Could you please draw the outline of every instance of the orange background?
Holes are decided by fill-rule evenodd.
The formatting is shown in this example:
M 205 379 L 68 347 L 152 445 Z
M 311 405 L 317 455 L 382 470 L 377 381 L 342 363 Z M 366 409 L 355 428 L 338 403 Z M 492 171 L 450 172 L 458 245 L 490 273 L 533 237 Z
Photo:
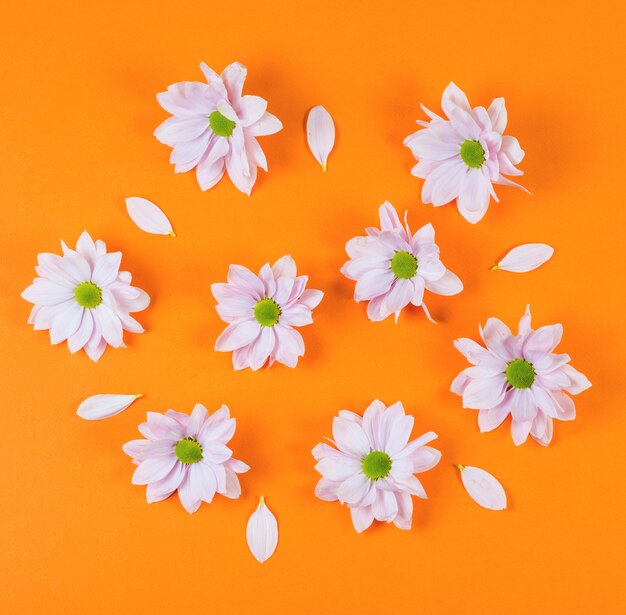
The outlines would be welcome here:
M 1 315 L 3 393 L 0 585 L 2 612 L 34 614 L 289 613 L 624 613 L 624 518 L 623 289 L 624 160 L 622 43 L 616 3 L 550 2 L 445 3 L 313 2 L 22 2 L 4 6 L 1 26 L 0 184 L 2 188 Z M 516 449 L 506 428 L 480 435 L 474 415 L 449 390 L 450 381 L 467 363 L 451 344 L 459 336 L 477 337 L 478 324 L 495 314 L 514 327 L 528 302 L 536 325 L 563 322 L 566 331 L 560 348 L 595 386 L 577 397 L 578 420 L 556 425 L 554 442 L 547 450 L 532 442 Z M 416 419 L 415 435 L 435 429 L 444 459 L 422 478 L 430 499 L 415 501 L 414 528 L 409 533 L 381 524 L 358 536 L 344 507 L 315 499 L 312 447 L 331 431 L 331 419 L 342 407 L 361 412 L 377 396 L 388 404 L 400 399 Z M 261 141 L 271 165 L 247 198 L 225 179 L 212 191 L 201 193 L 193 173 L 177 176 L 168 162 L 170 150 L 151 135 L 166 115 L 154 98 L 172 82 L 201 79 L 200 60 L 219 70 L 236 59 L 249 67 L 245 92 L 264 96 L 285 130 Z M 435 111 L 450 79 L 464 89 L 475 106 L 505 95 L 509 116 L 508 133 L 517 136 L 526 152 L 522 182 L 534 195 L 503 187 L 483 222 L 472 227 L 451 206 L 435 209 L 420 203 L 421 181 L 408 174 L 414 160 L 401 140 L 416 129 L 420 101 Z M 83 228 L 123 254 L 123 266 L 152 297 L 152 306 L 137 317 L 149 332 L 127 337 L 129 350 L 108 350 L 97 365 L 27 326 L 29 306 L 18 294 L 32 281 L 37 252 L 58 251 L 61 237 L 73 245 Z M 133 467 L 120 446 L 134 437 L 146 411 L 189 410 L 199 400 L 212 410 L 227 402 L 239 422 L 232 449 L 253 468 L 242 478 L 244 494 L 237 502 L 220 497 L 191 517 L 175 498 L 147 506 L 144 488 L 130 485 Z M 311 326 L 302 330 L 308 351 L 298 367 L 234 373 L 229 354 L 212 351 L 222 327 L 208 285 L 224 280 L 229 262 L 257 268 L 290 252 L 313 287 L 327 292 Z M 407 309 L 398 322 L 371 323 L 352 297 L 353 283 L 339 275 L 346 240 L 377 222 L 377 206 L 386 199 L 409 214 L 413 228 L 433 221 L 444 262 L 467 287 L 460 296 L 427 298 L 438 325 L 431 325 L 419 310 Z M 511 508 L 500 514 L 479 509 L 462 490 L 453 462 L 485 467 L 503 481 Z M 244 526 L 262 493 L 279 520 L 280 542 L 274 557 L 261 567 L 247 551 Z M 307 150 L 303 123 L 307 109 L 322 102 L 337 124 L 338 140 L 325 175 Z M 512 245 L 536 241 L 552 244 L 557 250 L 550 264 L 525 276 L 487 270 Z M 125 215 L 125 196 L 149 197 L 167 212 L 179 237 L 175 239 L 144 234 Z M 77 405 L 88 395 L 110 392 L 146 394 L 119 417 L 88 423 L 74 416 Z

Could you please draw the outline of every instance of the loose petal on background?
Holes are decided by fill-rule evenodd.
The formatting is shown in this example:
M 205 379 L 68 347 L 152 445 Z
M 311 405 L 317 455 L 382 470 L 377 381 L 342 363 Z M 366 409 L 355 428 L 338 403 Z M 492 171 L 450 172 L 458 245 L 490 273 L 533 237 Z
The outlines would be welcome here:
M 507 504 L 506 499 L 506 494 L 501 484 L 490 474 L 482 469 L 470 466 L 457 465 L 461 473 L 461 478 L 464 486 L 471 498 L 482 507 L 492 510 L 501 510 L 506 509 Z
M 278 540 L 278 534 L 277 521 L 274 515 L 267 507 L 264 501 L 264 497 L 261 497 L 259 505 L 248 521 L 247 528 L 247 540 L 250 550 L 256 559 L 262 563 L 271 557 L 276 548 Z
M 546 244 L 536 243 L 532 244 L 524 244 L 516 247 L 509 251 L 501 261 L 491 269 L 499 269 L 512 272 L 526 272 L 534 270 L 549 260 L 554 253 L 554 249 Z
M 334 146 L 335 138 L 335 128 L 333 120 L 327 110 L 323 106 L 319 105 L 312 108 L 308 115 L 307 124 L 307 138 L 308 144 L 315 158 L 321 165 L 325 172 L 327 169 L 327 159 Z
M 161 209 L 152 202 L 140 197 L 130 197 L 125 200 L 129 216 L 138 227 L 146 232 L 153 234 L 170 235 L 175 237 L 170 221 Z
M 84 400 L 77 409 L 77 415 L 86 420 L 99 420 L 111 417 L 120 413 L 127 408 L 138 398 L 143 394 L 127 395 L 103 394 L 98 394 L 90 397 Z

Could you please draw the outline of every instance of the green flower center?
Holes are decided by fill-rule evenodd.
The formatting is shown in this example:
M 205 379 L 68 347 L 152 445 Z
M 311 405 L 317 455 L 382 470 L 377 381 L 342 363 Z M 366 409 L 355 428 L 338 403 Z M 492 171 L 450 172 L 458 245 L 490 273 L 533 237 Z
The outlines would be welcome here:
M 254 312 L 254 317 L 261 326 L 270 327 L 275 325 L 279 322 L 279 318 L 281 314 L 280 306 L 271 298 L 266 298 L 261 300 L 255 305 Z
M 460 155 L 465 164 L 471 168 L 480 168 L 483 164 L 485 160 L 485 151 L 479 142 L 475 140 L 465 140 L 462 144 L 460 150 Z
M 84 308 L 91 309 L 97 307 L 102 301 L 102 292 L 101 288 L 92 282 L 88 281 L 79 284 L 75 289 L 74 297 L 78 304 Z
M 190 437 L 186 437 L 177 442 L 174 450 L 175 454 L 179 461 L 185 464 L 191 464 L 199 462 L 203 457 L 203 450 L 201 444 L 195 439 Z
M 535 379 L 535 372 L 533 364 L 523 359 L 515 359 L 508 364 L 505 373 L 506 379 L 511 386 L 518 389 L 523 389 L 531 387 Z
M 405 279 L 410 279 L 416 274 L 418 267 L 418 258 L 406 251 L 397 251 L 391 260 L 391 269 L 396 278 Z
M 382 451 L 373 451 L 363 457 L 361 467 L 364 474 L 371 480 L 375 480 L 386 477 L 389 473 L 392 466 L 392 462 L 390 456 L 386 453 Z
M 221 137 L 229 137 L 231 136 L 236 125 L 237 124 L 216 110 L 209 115 L 209 121 L 210 127 L 214 134 Z

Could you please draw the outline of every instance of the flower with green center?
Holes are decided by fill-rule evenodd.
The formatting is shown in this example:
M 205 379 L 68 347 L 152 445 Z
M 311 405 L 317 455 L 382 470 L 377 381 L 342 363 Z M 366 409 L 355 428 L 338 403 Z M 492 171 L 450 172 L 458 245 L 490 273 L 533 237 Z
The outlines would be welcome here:
M 228 283 L 216 283 L 211 286 L 213 294 L 218 301 L 217 310 L 221 317 L 228 325 L 215 342 L 215 351 L 233 352 L 233 365 L 237 370 L 249 367 L 256 371 L 267 363 L 271 366 L 275 361 L 294 368 L 305 349 L 303 338 L 296 328 L 311 324 L 313 320 L 312 311 L 320 302 L 323 296 L 321 291 L 306 288 L 307 276 L 297 276 L 295 260 L 287 254 L 272 265 L 265 263 L 257 275 L 247 268 L 239 265 L 231 265 L 228 274 Z
M 230 137 L 236 127 L 236 123 L 228 118 L 218 111 L 216 110 L 209 115 L 209 125 L 214 134 L 221 137 Z
M 408 306 L 421 306 L 427 317 L 432 320 L 424 301 L 425 291 L 448 296 L 462 292 L 463 285 L 460 279 L 445 267 L 440 258 L 440 251 L 435 241 L 435 231 L 432 224 L 426 224 L 413 233 L 410 228 L 406 211 L 403 224 L 392 203 L 386 202 L 379 207 L 380 228 L 372 227 L 366 229 L 367 236 L 351 238 L 345 246 L 350 259 L 340 270 L 348 278 L 357 281 L 354 296 L 356 301 L 368 301 L 367 316 L 373 321 L 381 321 L 393 314 L 397 321 L 403 309 Z
M 361 416 L 353 412 L 343 410 L 332 421 L 333 446 L 323 442 L 314 447 L 312 453 L 317 462 L 315 468 L 322 476 L 316 487 L 315 493 L 318 498 L 328 501 L 338 501 L 349 508 L 355 529 L 360 532 L 368 528 L 375 519 L 382 522 L 393 523 L 401 529 L 410 529 L 413 507 L 411 495 L 426 498 L 426 493 L 420 481 L 414 474 L 428 470 L 437 464 L 441 456 L 440 452 L 426 445 L 437 437 L 433 432 L 425 433 L 416 439 L 410 439 L 415 419 L 405 413 L 402 402 L 397 402 L 388 407 L 379 400 L 374 400 Z
M 270 298 L 266 298 L 257 302 L 254 308 L 254 317 L 259 324 L 264 327 L 271 327 L 278 324 L 281 313 L 281 309 L 277 302 Z
M 93 309 L 102 303 L 102 292 L 101 288 L 92 282 L 87 281 L 80 284 L 75 288 L 74 295 L 76 302 L 82 307 L 88 309 Z
M 524 359 L 517 358 L 507 364 L 505 373 L 507 381 L 511 386 L 517 389 L 525 389 L 531 387 L 535 379 L 535 371 L 532 363 L 529 362 Z
M 189 437 L 184 437 L 176 443 L 174 450 L 175 454 L 179 461 L 185 464 L 192 464 L 197 463 L 203 459 L 203 449 L 200 443 L 195 438 Z
M 194 167 L 197 181 L 203 191 L 213 188 L 226 173 L 237 189 L 249 196 L 257 179 L 259 167 L 267 172 L 267 162 L 257 138 L 276 133 L 282 129 L 282 124 L 275 116 L 267 111 L 267 102 L 259 96 L 242 95 L 247 71 L 246 67 L 237 62 L 232 63 L 219 74 L 203 62 L 199 66 L 207 81 L 186 81 L 175 83 L 156 96 L 159 104 L 172 115 L 156 128 L 154 135 L 159 141 L 174 150 L 171 160 L 177 173 L 191 171 Z
M 455 201 L 460 214 L 473 224 L 481 220 L 487 212 L 491 199 L 498 201 L 495 191 L 495 185 L 513 186 L 526 190 L 506 176 L 518 176 L 524 174 L 514 166 L 521 162 L 525 154 L 516 138 L 505 134 L 508 117 L 504 99 L 496 97 L 487 108 L 482 106 L 472 107 L 465 93 L 452 82 L 444 91 L 441 104 L 445 118 L 423 107 L 430 120 L 418 122 L 422 128 L 405 139 L 404 144 L 409 147 L 418 162 L 411 171 L 412 175 L 424 180 L 422 188 L 422 202 L 439 207 Z
M 392 461 L 389 455 L 383 451 L 372 451 L 363 457 L 361 464 L 361 468 L 363 472 L 369 479 L 374 481 L 382 478 L 386 478 L 391 470 L 392 466 Z
M 418 259 L 412 253 L 405 251 L 397 251 L 391 259 L 391 269 L 396 278 L 403 279 L 411 279 L 416 275 L 418 268 Z
M 131 273 L 119 271 L 122 256 L 121 252 L 107 252 L 105 243 L 99 239 L 96 243 L 85 230 L 80 236 L 74 249 L 70 249 L 63 243 L 63 255 L 39 254 L 38 277 L 22 294 L 23 298 L 34 304 L 29 321 L 37 329 L 49 329 L 51 342 L 56 345 L 66 340 L 72 354 L 82 349 L 94 362 L 99 360 L 107 346 L 117 348 L 123 346 L 123 332 L 142 333 L 144 329 L 130 314 L 144 309 L 149 305 L 150 297 L 142 290 L 131 285 Z
M 460 373 L 451 384 L 451 391 L 463 397 L 463 407 L 478 411 L 478 421 L 481 432 L 492 431 L 511 417 L 511 434 L 515 444 L 520 445 L 530 437 L 543 446 L 548 446 L 553 436 L 553 420 L 573 420 L 577 414 L 573 400 L 567 394 L 574 395 L 591 386 L 589 380 L 569 364 L 570 356 L 553 352 L 561 339 L 563 328 L 560 324 L 548 325 L 535 330 L 531 326 L 531 313 L 528 305 L 520 321 L 516 335 L 499 319 L 492 317 L 479 330 L 484 346 L 468 338 L 461 338 L 454 341 L 455 347 L 467 358 L 471 365 Z
M 479 141 L 466 139 L 461 145 L 460 150 L 460 156 L 467 166 L 471 168 L 481 168 L 485 161 L 485 152 Z
M 241 495 L 241 487 L 237 475 L 250 469 L 246 464 L 232 457 L 232 451 L 227 445 L 234 433 L 236 426 L 235 419 L 231 418 L 229 408 L 224 405 L 212 414 L 201 404 L 196 404 L 190 415 L 170 410 L 164 413 L 148 412 L 147 421 L 138 428 L 147 439 L 132 440 L 123 445 L 123 451 L 132 458 L 137 467 L 133 475 L 132 482 L 137 485 L 147 485 L 146 495 L 148 503 L 161 501 L 176 492 L 185 510 L 190 513 L 196 512 L 203 502 L 211 503 L 216 492 L 234 500 Z

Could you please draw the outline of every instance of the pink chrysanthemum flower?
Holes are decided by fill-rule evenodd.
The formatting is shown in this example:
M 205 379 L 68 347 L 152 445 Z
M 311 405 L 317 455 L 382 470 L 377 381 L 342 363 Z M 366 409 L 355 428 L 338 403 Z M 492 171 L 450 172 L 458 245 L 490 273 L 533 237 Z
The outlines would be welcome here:
M 274 265 L 265 264 L 257 275 L 245 267 L 238 265 L 230 265 L 226 283 L 216 283 L 211 286 L 212 292 L 218 303 L 216 309 L 221 318 L 229 324 L 216 341 L 215 351 L 233 352 L 233 364 L 236 371 L 249 367 L 253 370 L 258 370 L 268 361 L 270 366 L 276 361 L 293 368 L 304 353 L 304 343 L 301 335 L 295 328 L 313 323 L 312 311 L 323 299 L 323 291 L 305 289 L 309 276 L 296 276 L 296 262 L 288 255 L 278 260 Z
M 467 338 L 457 339 L 453 345 L 474 365 L 462 371 L 451 384 L 451 391 L 463 397 L 463 407 L 479 410 L 478 422 L 481 432 L 491 431 L 500 425 L 510 414 L 512 418 L 511 429 L 513 439 L 516 445 L 523 444 L 529 435 L 540 444 L 546 446 L 551 442 L 553 431 L 553 420 L 573 420 L 576 414 L 574 402 L 566 393 L 574 396 L 592 386 L 587 378 L 568 364 L 571 356 L 552 352 L 561 340 L 563 329 L 561 324 L 545 326 L 533 331 L 531 327 L 530 307 L 519 322 L 518 335 L 514 336 L 506 325 L 496 318 L 489 318 L 484 328 L 478 327 L 486 348 Z
M 237 474 L 249 471 L 248 465 L 232 457 L 232 451 L 226 446 L 236 430 L 236 422 L 225 405 L 211 415 L 202 404 L 197 404 L 190 415 L 170 410 L 164 414 L 147 412 L 147 422 L 140 424 L 138 429 L 145 438 L 128 442 L 123 447 L 124 452 L 132 458 L 137 467 L 132 478 L 132 484 L 147 485 L 146 496 L 148 503 L 158 502 L 167 498 L 176 491 L 185 510 L 191 514 L 197 511 L 203 501 L 210 504 L 216 492 L 234 500 L 242 494 Z
M 76 250 L 71 249 L 62 241 L 63 256 L 49 253 L 38 254 L 38 265 L 35 269 L 39 277 L 22 293 L 21 297 L 34 304 L 27 323 L 33 324 L 35 330 L 49 330 L 51 343 L 57 344 L 67 340 L 70 352 L 74 353 L 83 348 L 92 361 L 98 361 L 108 344 L 114 347 L 123 347 L 123 330 L 140 334 L 145 330 L 129 313 L 145 310 L 151 299 L 142 289 L 131 286 L 131 273 L 119 270 L 122 252 L 107 253 L 105 243 L 99 239 L 95 242 L 85 230 L 77 241 Z
M 168 87 L 167 91 L 158 94 L 157 99 L 161 106 L 173 116 L 162 123 L 155 131 L 155 137 L 161 142 L 173 148 L 170 158 L 176 172 L 187 172 L 195 167 L 198 182 L 202 190 L 209 190 L 221 179 L 225 171 L 238 189 L 249 195 L 256 180 L 258 166 L 267 171 L 266 158 L 256 138 L 276 133 L 283 128 L 277 117 L 266 111 L 268 102 L 259 96 L 241 95 L 247 72 L 246 67 L 239 63 L 229 64 L 220 76 L 203 62 L 200 67 L 208 83 L 196 82 L 179 82 Z
M 525 189 L 504 176 L 518 176 L 524 174 L 514 166 L 521 162 L 525 154 L 516 138 L 503 135 L 507 122 L 507 114 L 504 98 L 495 98 L 487 111 L 484 107 L 471 108 L 467 97 L 452 81 L 443 93 L 442 108 L 448 119 L 442 118 L 422 105 L 422 109 L 432 120 L 416 122 L 425 128 L 408 136 L 404 141 L 418 161 L 410 173 L 425 180 L 422 191 L 422 202 L 441 207 L 456 198 L 459 213 L 471 223 L 475 223 L 482 219 L 488 208 L 491 196 L 498 201 L 493 184 L 510 185 Z
M 343 265 L 341 272 L 351 280 L 356 280 L 354 301 L 369 301 L 367 313 L 371 321 L 380 321 L 394 313 L 397 320 L 402 309 L 410 303 L 422 307 L 428 318 L 432 320 L 423 299 L 425 290 L 441 295 L 453 295 L 463 291 L 462 281 L 444 266 L 439 257 L 440 249 L 434 241 L 435 233 L 432 224 L 426 224 L 412 235 L 405 216 L 405 225 L 401 224 L 397 212 L 388 201 L 379 206 L 380 228 L 366 228 L 367 236 L 355 237 L 347 242 L 346 250 L 351 259 Z
M 318 444 L 311 452 L 318 463 L 315 468 L 322 476 L 316 487 L 315 493 L 318 498 L 327 501 L 339 501 L 350 509 L 354 528 L 360 533 L 369 527 L 374 519 L 388 523 L 393 522 L 399 529 L 411 529 L 413 508 L 412 495 L 427 498 L 425 490 L 414 474 L 429 470 L 439 462 L 441 454 L 438 450 L 424 445 L 438 437 L 434 432 L 429 432 L 409 442 L 414 420 L 412 416 L 406 414 L 400 401 L 387 408 L 381 401 L 374 400 L 362 416 L 343 409 L 333 420 L 333 433 L 335 448 L 323 443 Z

